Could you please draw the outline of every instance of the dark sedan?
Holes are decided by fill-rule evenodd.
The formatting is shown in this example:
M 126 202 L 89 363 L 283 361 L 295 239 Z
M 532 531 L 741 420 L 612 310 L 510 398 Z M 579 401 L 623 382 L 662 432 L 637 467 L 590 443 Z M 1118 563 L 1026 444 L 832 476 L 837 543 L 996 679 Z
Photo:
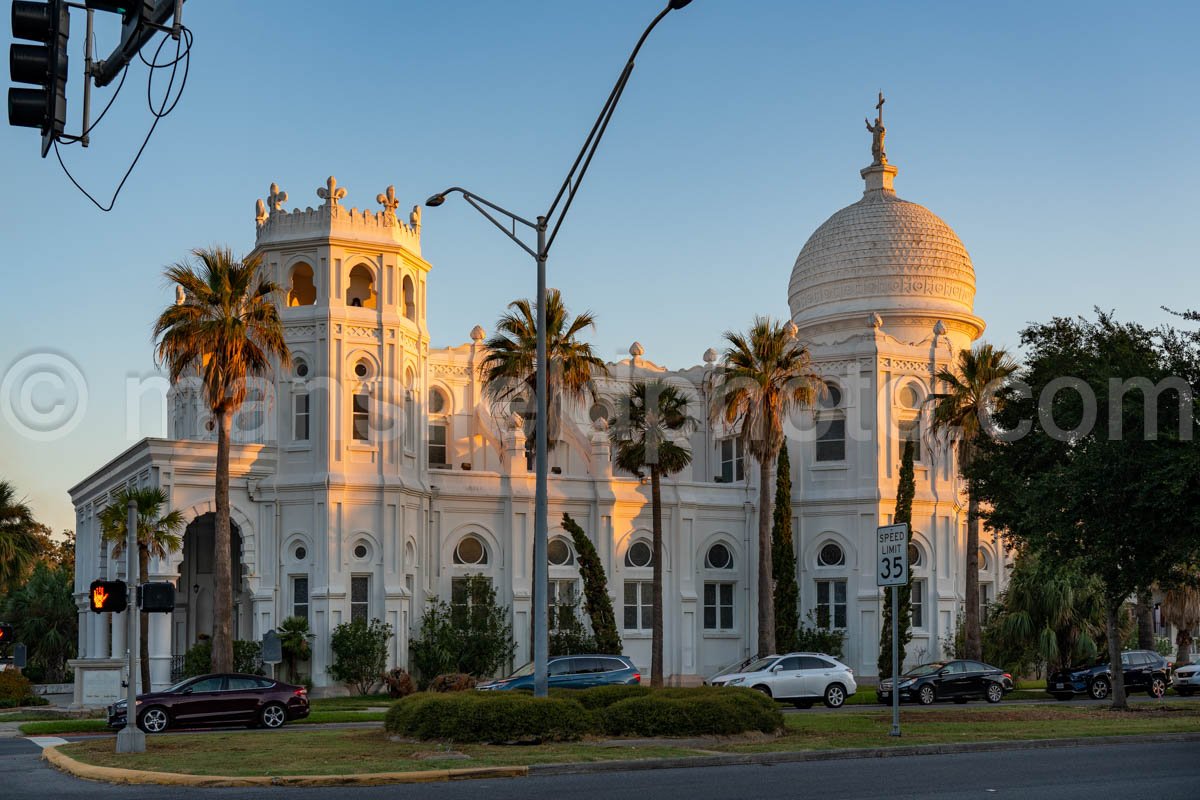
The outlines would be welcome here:
M 999 668 L 971 660 L 957 660 L 933 662 L 918 666 L 901 675 L 898 686 L 901 701 L 915 701 L 923 705 L 929 705 L 939 700 L 953 700 L 959 703 L 964 703 L 971 699 L 984 699 L 991 703 L 999 703 L 1012 687 L 1011 677 Z M 891 703 L 893 680 L 885 679 L 878 685 L 877 694 L 880 703 Z
M 266 677 L 241 674 L 210 674 L 186 679 L 165 690 L 139 695 L 137 699 L 137 724 L 143 730 L 150 733 L 159 733 L 171 727 L 189 727 L 195 725 L 260 725 L 267 728 L 279 728 L 288 721 L 307 717 L 310 711 L 306 688 L 280 682 Z M 123 728 L 127 722 L 126 701 L 122 700 L 108 707 L 108 725 L 114 728 Z
M 580 689 L 596 686 L 618 684 L 635 685 L 641 683 L 640 671 L 628 656 L 599 654 L 552 657 L 548 662 L 548 688 L 565 688 Z M 483 691 L 533 689 L 534 664 L 530 662 L 504 678 L 478 685 L 477 690 Z
M 1110 664 L 1106 657 L 1092 665 L 1071 667 L 1051 673 L 1047 680 L 1046 691 L 1059 700 L 1068 700 L 1076 694 L 1087 694 L 1097 700 L 1104 700 L 1111 694 L 1112 685 Z M 1171 682 L 1170 668 L 1166 659 L 1152 651 L 1145 650 L 1123 651 L 1121 657 L 1125 689 L 1129 692 L 1144 690 L 1153 697 L 1162 697 Z

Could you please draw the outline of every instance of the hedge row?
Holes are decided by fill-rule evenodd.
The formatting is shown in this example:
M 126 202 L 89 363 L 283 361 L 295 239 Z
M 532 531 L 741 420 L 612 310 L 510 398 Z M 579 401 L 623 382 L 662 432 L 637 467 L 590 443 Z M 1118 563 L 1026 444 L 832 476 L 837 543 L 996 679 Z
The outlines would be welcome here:
M 470 742 L 572 741 L 587 735 L 672 737 L 706 735 L 730 735 L 749 731 L 774 732 L 783 728 L 783 717 L 773 702 L 762 694 L 748 689 L 719 687 L 684 688 L 654 690 L 643 686 L 608 686 L 579 691 L 554 691 L 550 698 L 538 699 L 524 692 L 469 692 L 450 694 L 418 693 L 402 699 L 390 708 L 384 724 L 389 733 L 416 739 Z

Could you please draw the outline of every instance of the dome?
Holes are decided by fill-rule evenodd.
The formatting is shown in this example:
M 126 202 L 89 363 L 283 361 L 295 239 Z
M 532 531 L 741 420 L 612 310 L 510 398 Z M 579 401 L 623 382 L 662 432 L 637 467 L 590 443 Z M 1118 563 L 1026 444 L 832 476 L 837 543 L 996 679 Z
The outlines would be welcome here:
M 811 235 L 796 260 L 789 283 L 789 304 L 793 321 L 801 326 L 834 317 L 868 319 L 871 312 L 902 312 L 973 319 L 975 276 L 970 258 L 960 239 L 944 221 L 923 206 L 897 198 L 891 184 L 898 168 L 886 163 L 872 165 L 861 172 L 868 185 L 861 200 L 836 212 Z

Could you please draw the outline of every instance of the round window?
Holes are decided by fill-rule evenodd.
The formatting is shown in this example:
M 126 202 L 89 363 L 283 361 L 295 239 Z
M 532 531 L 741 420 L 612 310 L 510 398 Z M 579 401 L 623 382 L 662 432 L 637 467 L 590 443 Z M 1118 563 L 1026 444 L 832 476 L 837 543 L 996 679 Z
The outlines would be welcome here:
M 716 543 L 709 550 L 706 557 L 706 566 L 713 569 L 731 569 L 733 565 L 733 561 L 731 553 L 727 546 L 721 543 Z
M 359 361 L 354 368 L 354 374 L 359 378 L 366 378 L 370 372 L 367 363 L 364 361 Z
M 627 552 L 625 561 L 626 566 L 635 567 L 647 567 L 651 565 L 653 556 L 652 551 L 649 544 L 644 541 L 639 541 L 632 544 Z
M 294 555 L 296 560 L 301 561 L 305 559 L 307 555 L 307 549 L 302 545 L 295 547 Z
M 446 406 L 446 399 L 443 393 L 435 389 L 430 391 L 428 400 L 430 413 L 439 414 L 445 410 Z
M 909 542 L 908 547 L 908 559 L 910 568 L 922 565 L 921 564 L 921 550 L 915 545 Z
M 906 408 L 913 409 L 917 408 L 920 404 L 920 393 L 911 385 L 907 385 L 902 387 L 899 393 L 898 398 L 901 405 Z
M 306 377 L 309 373 L 309 368 L 306 362 L 302 360 L 297 360 L 294 369 L 295 375 L 302 378 Z
M 353 553 L 356 559 L 363 559 L 367 558 L 369 551 L 365 543 L 360 543 L 355 546 Z
M 597 402 L 590 407 L 589 414 L 590 421 L 594 423 L 602 419 L 606 420 L 611 417 L 611 414 L 606 406 L 602 403 Z
M 981 547 L 978 552 L 978 570 L 982 572 L 988 570 L 990 566 L 987 551 Z
M 553 539 L 548 544 L 548 560 L 551 565 L 560 566 L 565 566 L 573 563 L 573 559 L 571 551 L 569 547 L 565 541 L 561 539 Z
M 840 407 L 842 400 L 842 393 L 839 387 L 835 384 L 831 382 L 826 382 L 823 389 L 820 393 L 818 399 L 820 407 L 826 409 L 832 409 Z
M 844 554 L 840 546 L 833 542 L 829 542 L 822 546 L 818 558 L 818 565 L 827 567 L 834 566 L 843 566 L 845 562 Z
M 470 565 L 487 564 L 486 550 L 481 540 L 474 536 L 466 536 L 460 541 L 455 550 L 454 561 L 458 564 Z

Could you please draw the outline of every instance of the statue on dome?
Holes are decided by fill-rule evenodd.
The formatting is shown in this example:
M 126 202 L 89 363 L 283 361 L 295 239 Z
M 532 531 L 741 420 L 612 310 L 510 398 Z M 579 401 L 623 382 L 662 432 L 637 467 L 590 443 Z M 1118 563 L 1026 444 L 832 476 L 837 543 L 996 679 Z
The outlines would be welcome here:
M 873 134 L 872 148 L 873 161 L 871 166 L 887 164 L 886 154 L 884 150 L 884 139 L 886 131 L 882 118 L 882 108 L 885 100 L 881 90 L 878 96 L 878 101 L 876 105 L 877 115 L 873 126 L 869 120 L 865 120 L 867 130 Z

